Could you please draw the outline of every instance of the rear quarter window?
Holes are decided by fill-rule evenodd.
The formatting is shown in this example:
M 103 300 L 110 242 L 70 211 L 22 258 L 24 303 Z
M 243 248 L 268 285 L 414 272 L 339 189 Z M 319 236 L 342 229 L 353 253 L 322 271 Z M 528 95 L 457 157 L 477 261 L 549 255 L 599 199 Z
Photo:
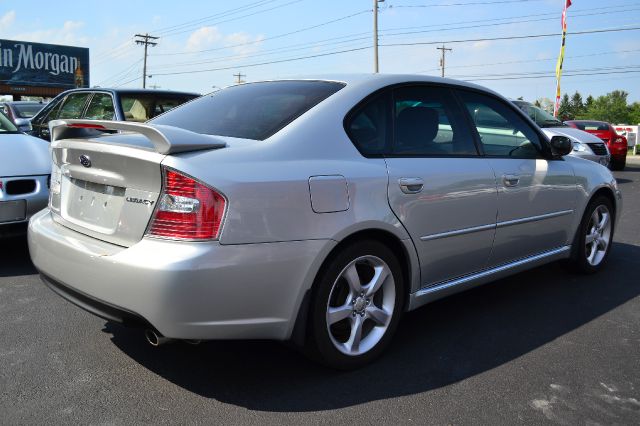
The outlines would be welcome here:
M 276 81 L 244 84 L 230 87 L 200 98 L 181 107 L 166 113 L 151 121 L 154 124 L 170 125 L 187 129 L 198 133 L 258 140 L 263 140 L 273 135 L 308 110 L 341 89 L 344 85 L 340 83 L 323 81 Z

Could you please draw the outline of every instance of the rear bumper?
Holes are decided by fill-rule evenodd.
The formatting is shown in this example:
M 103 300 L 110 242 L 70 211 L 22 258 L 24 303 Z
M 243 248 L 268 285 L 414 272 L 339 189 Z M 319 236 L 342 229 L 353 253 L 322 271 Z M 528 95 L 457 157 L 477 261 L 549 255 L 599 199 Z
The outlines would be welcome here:
M 71 230 L 55 222 L 47 209 L 35 214 L 29 225 L 28 240 L 32 261 L 49 287 L 73 303 L 101 317 L 131 325 L 151 326 L 167 337 L 179 339 L 286 339 L 290 336 L 304 293 L 310 286 L 323 258 L 335 243 L 325 240 L 223 246 L 216 242 L 190 243 L 151 239 L 144 239 L 129 248 L 112 245 Z

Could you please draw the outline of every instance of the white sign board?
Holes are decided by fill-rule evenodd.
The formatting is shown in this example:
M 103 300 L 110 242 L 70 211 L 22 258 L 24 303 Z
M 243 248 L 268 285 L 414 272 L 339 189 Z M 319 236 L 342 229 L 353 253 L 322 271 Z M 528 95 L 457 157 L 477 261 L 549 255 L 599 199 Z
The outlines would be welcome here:
M 614 125 L 615 130 L 618 134 L 627 137 L 628 147 L 633 147 L 638 143 L 639 125 L 632 126 L 634 125 Z

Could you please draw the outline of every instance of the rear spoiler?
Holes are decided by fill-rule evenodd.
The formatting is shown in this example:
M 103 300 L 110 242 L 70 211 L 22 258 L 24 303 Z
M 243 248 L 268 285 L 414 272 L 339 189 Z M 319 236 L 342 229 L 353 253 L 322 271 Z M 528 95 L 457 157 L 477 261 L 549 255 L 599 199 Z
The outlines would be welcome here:
M 227 145 L 224 141 L 213 136 L 202 134 L 171 126 L 163 125 L 153 125 L 119 121 L 64 119 L 49 122 L 50 133 L 52 145 L 57 140 L 76 138 L 88 138 L 97 136 L 106 131 L 121 131 L 141 134 L 150 140 L 154 147 L 155 151 L 161 154 L 171 154 L 191 151 L 222 148 Z

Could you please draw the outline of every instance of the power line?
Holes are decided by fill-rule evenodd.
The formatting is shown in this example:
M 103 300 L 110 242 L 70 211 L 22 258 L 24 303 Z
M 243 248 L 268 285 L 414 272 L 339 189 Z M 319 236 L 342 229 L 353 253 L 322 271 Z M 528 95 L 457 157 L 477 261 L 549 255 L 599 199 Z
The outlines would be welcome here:
M 372 10 L 363 10 L 361 11 L 344 16 L 314 25 L 285 33 L 280 34 L 258 40 L 247 42 L 221 47 L 188 52 L 172 52 L 155 54 L 151 56 L 158 56 L 181 55 L 201 53 L 221 50 L 250 45 L 264 42 L 300 33 L 338 22 L 366 13 L 370 13 Z
M 424 45 L 460 43 L 484 41 L 493 41 L 550 37 L 556 37 L 558 34 L 539 34 L 503 37 L 485 38 L 458 40 L 407 43 L 385 44 L 379 45 L 387 47 L 418 45 Z M 274 64 L 334 55 L 364 50 L 371 47 L 362 47 L 317 54 L 292 58 L 241 65 L 242 68 Z M 225 70 L 239 68 L 238 64 L 232 66 L 194 70 L 159 73 L 155 75 L 175 75 Z M 628 28 L 617 28 L 590 30 L 568 33 L 571 35 L 580 35 L 600 33 L 638 30 L 640 27 L 630 27 Z
M 495 37 L 487 38 L 467 39 L 451 40 L 443 42 L 443 41 L 416 42 L 406 43 L 397 43 L 382 45 L 380 46 L 389 47 L 403 46 L 424 45 L 431 45 L 445 43 L 463 43 L 468 42 L 491 41 L 507 40 L 526 39 L 536 38 L 557 37 L 556 32 L 551 34 L 539 34 L 515 36 Z M 612 32 L 631 31 L 640 29 L 640 27 L 630 27 L 626 28 L 616 28 L 584 31 L 568 33 L 566 35 L 577 35 Z
M 180 29 L 187 26 L 194 25 L 205 22 L 208 20 L 226 16 L 230 15 L 253 8 L 261 6 L 268 3 L 271 3 L 278 0 L 263 0 L 251 3 L 246 5 L 234 8 L 228 10 L 204 17 L 174 25 L 160 28 L 155 30 L 155 33 L 163 34 L 172 30 Z
M 543 0 L 499 0 L 495 1 L 476 1 L 460 3 L 429 4 L 427 5 L 403 5 L 393 6 L 390 8 L 421 8 L 444 7 L 462 6 L 475 5 L 483 5 L 504 4 L 515 3 L 534 2 L 545 1 Z
M 529 76 L 513 77 L 503 77 L 481 78 L 476 78 L 470 79 L 467 81 L 484 81 L 507 80 L 534 79 L 545 78 L 556 78 L 555 73 L 554 74 L 544 75 Z M 598 75 L 625 74 L 636 73 L 640 73 L 640 70 L 628 70 L 624 71 L 608 71 L 588 73 L 569 73 L 563 74 L 563 77 L 585 76 Z
M 218 25 L 224 23 L 230 22 L 271 11 L 285 7 L 302 1 L 304 0 L 293 0 L 286 3 L 282 4 L 266 9 L 260 10 L 255 12 L 240 16 L 220 21 L 215 22 L 208 25 Z M 177 31 L 170 31 L 162 35 L 164 37 L 169 37 L 193 31 L 193 25 L 191 28 Z
M 142 62 L 142 59 L 139 59 L 132 64 L 127 67 L 119 72 L 108 77 L 102 80 L 99 84 L 101 86 L 105 84 L 102 84 L 113 80 L 117 80 L 123 76 L 121 75 L 128 75 L 135 66 Z
M 317 47 L 329 44 L 341 44 L 370 39 L 369 32 L 363 32 L 361 33 L 355 33 L 312 42 L 298 43 L 277 48 L 265 50 L 251 55 L 242 54 L 219 57 L 205 58 L 196 61 L 178 62 L 157 65 L 154 69 L 172 68 L 184 66 L 219 62 L 225 60 L 230 60 L 242 58 L 263 56 L 275 53 L 282 53 L 300 50 L 307 50 L 310 46 Z M 320 24 L 269 38 L 235 45 L 203 50 L 198 52 L 223 50 L 231 47 L 244 46 L 269 40 L 323 25 L 371 11 L 363 11 Z M 499 20 L 513 19 L 518 17 L 506 17 L 484 20 L 478 20 L 457 22 L 458 24 L 483 22 Z M 541 20 L 539 19 L 535 19 L 528 21 L 513 21 L 493 24 L 490 26 L 505 25 L 509 25 L 513 23 L 520 23 Z M 430 26 L 397 28 L 396 29 L 380 30 L 384 32 L 406 29 L 436 27 L 433 25 Z M 608 12 L 603 12 L 591 13 L 600 15 L 611 13 L 621 13 L 627 11 L 620 11 Z M 477 28 L 485 25 L 475 25 L 466 27 L 459 27 L 456 29 L 471 28 Z M 420 31 L 414 33 L 448 30 L 457 28 L 447 28 L 438 30 Z M 401 35 L 402 33 L 397 34 L 384 34 L 379 37 L 384 38 L 392 36 Z M 172 55 L 171 53 L 162 53 L 151 56 L 157 56 Z M 334 41 L 348 37 L 354 37 L 342 41 Z M 544 18 L 547 20 L 552 20 L 556 18 Z M 586 16 L 588 15 L 578 15 L 574 17 Z M 530 16 L 541 16 L 539 15 L 527 15 Z M 354 36 L 364 35 L 361 37 L 355 37 Z M 296 49 L 297 45 L 302 47 Z M 186 54 L 183 52 L 176 54 Z M 325 43 L 333 41 L 333 43 Z

